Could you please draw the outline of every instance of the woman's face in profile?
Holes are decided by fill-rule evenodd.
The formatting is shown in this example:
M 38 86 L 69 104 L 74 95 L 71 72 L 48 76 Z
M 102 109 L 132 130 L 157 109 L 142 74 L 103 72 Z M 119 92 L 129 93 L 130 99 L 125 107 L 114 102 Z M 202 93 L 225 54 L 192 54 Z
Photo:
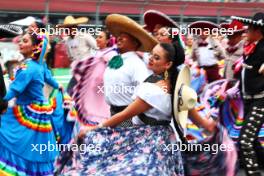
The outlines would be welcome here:
M 97 37 L 96 39 L 97 45 L 97 46 L 99 49 L 103 49 L 107 47 L 108 40 L 107 40 L 105 32 L 101 31 Z
M 171 64 L 169 60 L 168 62 L 167 55 L 167 54 L 165 50 L 159 45 L 159 44 L 155 46 L 152 51 L 151 54 L 148 65 L 148 68 L 154 72 L 156 74 L 161 74 L 168 70 Z
M 32 43 L 31 37 L 30 34 L 25 34 L 21 39 L 19 43 L 19 47 L 20 53 L 26 57 L 30 56 L 32 54 L 34 47 Z

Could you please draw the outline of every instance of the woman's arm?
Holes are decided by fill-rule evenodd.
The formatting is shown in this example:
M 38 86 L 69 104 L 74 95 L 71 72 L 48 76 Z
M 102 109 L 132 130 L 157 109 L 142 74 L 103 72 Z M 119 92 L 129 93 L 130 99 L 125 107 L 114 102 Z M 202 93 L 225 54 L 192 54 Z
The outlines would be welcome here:
M 189 116 L 192 120 L 197 126 L 200 126 L 204 128 L 208 131 L 210 132 L 214 132 L 216 127 L 216 122 L 212 119 L 206 119 L 201 117 L 199 113 L 198 113 L 196 109 L 193 109 L 189 111 Z
M 58 83 L 54 78 L 51 72 L 46 63 L 45 61 L 44 66 L 44 72 L 45 72 L 44 74 L 45 82 L 54 88 L 57 89 L 59 88 L 59 84 Z

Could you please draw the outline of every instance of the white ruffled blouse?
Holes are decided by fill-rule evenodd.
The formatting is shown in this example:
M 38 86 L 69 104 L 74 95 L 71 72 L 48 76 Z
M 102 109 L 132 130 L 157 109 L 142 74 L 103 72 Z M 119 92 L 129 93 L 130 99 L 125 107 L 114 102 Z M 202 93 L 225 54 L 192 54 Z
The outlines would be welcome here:
M 165 121 L 163 120 L 171 121 L 171 114 L 172 110 L 171 101 L 171 94 L 166 93 L 162 88 L 157 85 L 153 83 L 148 83 L 144 82 L 137 87 L 134 94 L 133 93 L 132 99 L 136 99 L 138 97 L 143 100 L 147 103 L 153 107 L 144 113 L 147 116 L 155 119 L 159 121 Z M 137 125 L 144 124 L 137 116 L 132 118 L 132 122 L 133 120 L 133 124 Z

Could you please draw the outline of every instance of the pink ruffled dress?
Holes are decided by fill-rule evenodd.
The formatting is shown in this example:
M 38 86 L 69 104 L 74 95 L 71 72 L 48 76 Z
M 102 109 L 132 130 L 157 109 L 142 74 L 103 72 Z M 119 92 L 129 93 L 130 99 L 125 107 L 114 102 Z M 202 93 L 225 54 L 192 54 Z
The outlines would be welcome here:
M 79 61 L 75 66 L 73 70 L 74 77 L 76 78 L 77 82 L 76 86 L 74 88 L 73 98 L 76 104 L 76 108 L 78 113 L 78 121 L 83 125 L 95 125 L 101 122 L 110 117 L 110 108 L 105 101 L 104 95 L 103 78 L 104 72 L 107 66 L 108 61 L 114 56 L 118 54 L 115 48 L 111 47 L 112 48 L 107 48 L 100 50 L 98 50 L 95 56 L 87 59 Z

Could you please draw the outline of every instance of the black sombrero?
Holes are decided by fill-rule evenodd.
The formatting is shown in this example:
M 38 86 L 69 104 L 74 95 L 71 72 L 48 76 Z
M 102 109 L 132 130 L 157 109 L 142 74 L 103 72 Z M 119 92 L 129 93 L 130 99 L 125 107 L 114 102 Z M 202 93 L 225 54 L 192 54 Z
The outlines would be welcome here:
M 23 32 L 22 28 L 18 26 L 10 24 L 6 24 L 8 25 L 0 25 L 0 38 L 5 38 L 14 37 L 18 35 L 21 35 Z
M 231 18 L 244 23 L 245 24 L 256 26 L 263 28 L 264 28 L 264 13 L 260 12 L 256 13 L 253 17 L 254 18 L 245 18 L 241 17 L 233 16 Z

